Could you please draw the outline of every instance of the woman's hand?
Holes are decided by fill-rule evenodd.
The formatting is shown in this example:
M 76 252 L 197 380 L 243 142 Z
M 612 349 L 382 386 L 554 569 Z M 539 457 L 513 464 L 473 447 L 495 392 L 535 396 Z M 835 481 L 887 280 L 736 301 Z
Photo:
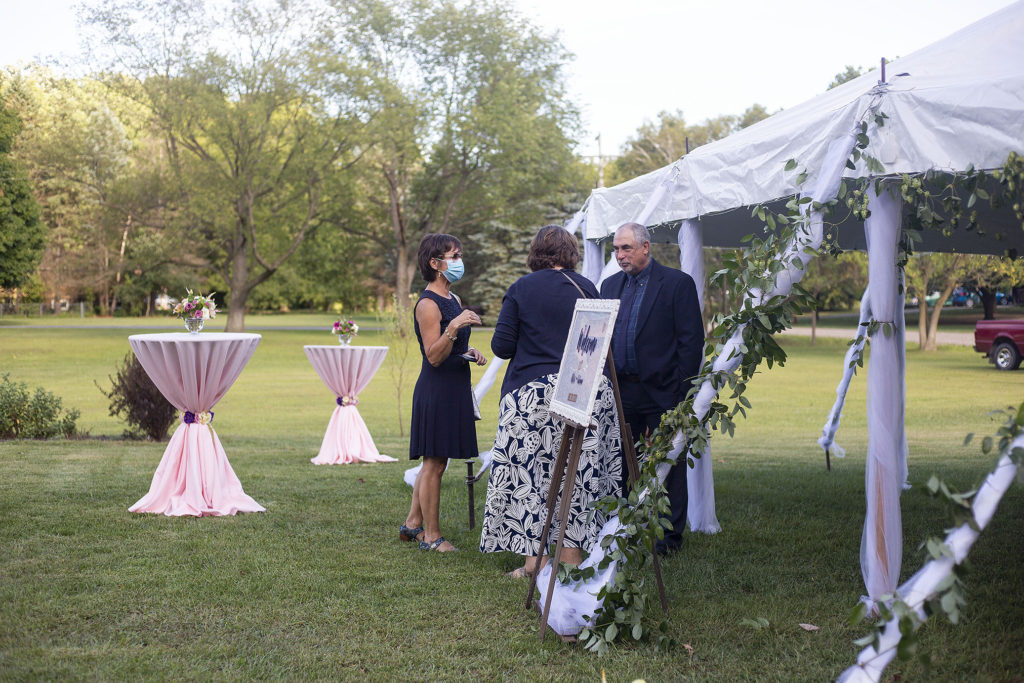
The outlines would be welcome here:
M 468 350 L 468 354 L 473 356 L 477 365 L 480 366 L 486 365 L 487 359 L 480 351 L 474 348 L 470 347 Z
M 455 318 L 450 322 L 448 327 L 454 331 L 457 331 L 465 327 L 473 325 L 481 325 L 481 318 L 474 312 L 468 309 L 465 309 Z

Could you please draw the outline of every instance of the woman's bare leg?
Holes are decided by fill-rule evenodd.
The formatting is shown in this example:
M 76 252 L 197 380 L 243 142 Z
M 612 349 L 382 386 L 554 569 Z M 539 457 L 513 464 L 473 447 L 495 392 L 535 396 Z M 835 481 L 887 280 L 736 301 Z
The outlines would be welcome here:
M 423 458 L 424 464 L 417 482 L 419 486 L 418 500 L 423 519 L 424 532 L 423 541 L 432 543 L 442 536 L 439 523 L 439 505 L 441 481 L 447 462 L 447 458 Z M 447 541 L 437 548 L 441 551 L 455 550 L 453 546 Z
M 582 554 L 579 548 L 563 546 L 561 556 L 559 562 L 577 566 L 582 562 Z M 532 574 L 537 570 L 538 556 L 530 556 L 525 558 L 523 569 L 527 574 Z M 544 565 L 551 561 L 551 557 L 546 555 L 544 561 Z
M 419 494 L 420 484 L 424 470 L 422 465 L 417 476 L 414 485 L 411 500 L 410 509 L 405 522 L 405 526 L 412 529 L 422 526 L 423 520 L 423 515 L 419 501 Z M 422 540 L 422 533 L 417 539 Z

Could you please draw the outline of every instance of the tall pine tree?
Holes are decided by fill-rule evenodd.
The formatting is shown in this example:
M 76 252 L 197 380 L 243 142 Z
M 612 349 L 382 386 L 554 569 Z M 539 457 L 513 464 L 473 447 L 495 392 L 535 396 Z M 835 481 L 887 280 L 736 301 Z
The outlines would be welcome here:
M 17 114 L 0 103 L 0 288 L 12 289 L 21 286 L 34 271 L 42 254 L 45 228 L 39 221 L 39 208 L 33 195 L 27 173 L 11 156 L 13 141 L 21 129 L 21 121 Z

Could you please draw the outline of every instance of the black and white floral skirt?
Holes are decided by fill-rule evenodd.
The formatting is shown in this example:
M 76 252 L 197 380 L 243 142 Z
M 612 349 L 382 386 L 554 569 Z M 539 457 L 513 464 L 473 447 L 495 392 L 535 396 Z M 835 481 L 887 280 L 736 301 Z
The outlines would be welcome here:
M 561 441 L 563 425 L 549 416 L 548 406 L 558 375 L 549 374 L 503 396 L 500 403 L 498 427 L 492 452 L 493 458 L 487 493 L 480 547 L 482 552 L 506 551 L 531 556 L 538 554 L 541 529 L 544 522 L 552 471 Z M 607 378 L 602 378 L 595 405 L 594 418 L 598 426 L 587 430 L 584 436 L 564 542 L 566 547 L 579 547 L 589 551 L 605 521 L 604 515 L 591 507 L 592 502 L 611 494 L 618 495 L 621 477 L 620 434 L 612 387 Z M 557 540 L 559 511 L 557 505 L 549 535 L 550 542 Z

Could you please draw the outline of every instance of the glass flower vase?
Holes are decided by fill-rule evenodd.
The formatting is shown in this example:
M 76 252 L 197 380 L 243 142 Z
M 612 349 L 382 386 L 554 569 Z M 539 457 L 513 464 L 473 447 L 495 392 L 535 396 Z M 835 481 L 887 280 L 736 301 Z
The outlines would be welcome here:
M 194 334 L 198 334 L 202 329 L 206 320 L 202 318 L 185 318 L 184 320 L 185 326 L 189 333 Z
M 336 336 L 338 337 L 338 341 L 341 346 L 349 346 L 351 341 L 352 335 L 348 334 L 340 334 L 340 333 Z

